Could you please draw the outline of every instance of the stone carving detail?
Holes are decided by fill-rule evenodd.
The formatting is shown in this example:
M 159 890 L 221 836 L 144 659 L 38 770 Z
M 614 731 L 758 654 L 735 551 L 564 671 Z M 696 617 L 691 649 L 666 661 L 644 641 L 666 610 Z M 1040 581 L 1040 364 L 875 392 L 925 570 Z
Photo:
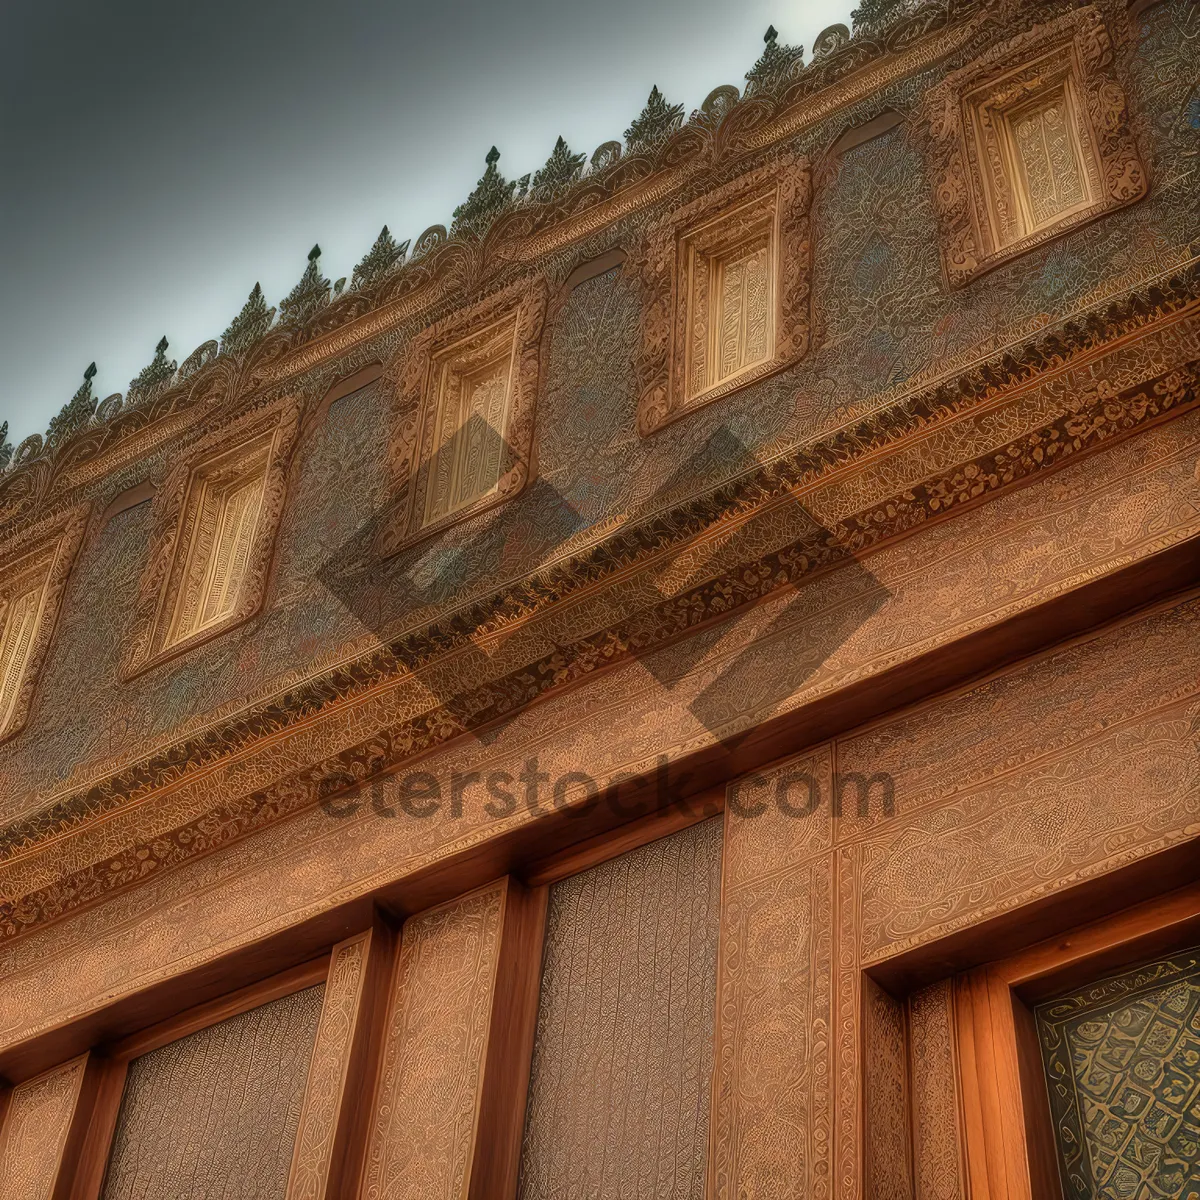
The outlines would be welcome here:
M 323 986 L 309 988 L 230 1018 L 134 1059 L 130 1064 L 102 1194 L 103 1200 L 175 1196 L 218 1196 L 232 1200 L 283 1200 L 293 1151 L 301 1103 L 323 1000 Z
M 336 1129 L 361 1002 L 372 935 L 367 933 L 335 947 L 332 956 L 296 1136 L 285 1200 L 324 1200 L 326 1191 Z
M 86 524 L 87 509 L 76 509 L 31 528 L 0 549 L 0 742 L 18 732 L 25 725 L 37 683 L 38 676 L 53 634 L 65 584 Z
M 863 1014 L 861 1038 L 864 1069 L 863 1144 L 863 1194 L 875 1200 L 913 1200 L 911 1125 L 909 1102 L 908 1033 L 904 1006 L 885 992 L 866 975 L 861 977 Z
M 393 472 L 392 503 L 377 537 L 377 551 L 385 557 L 416 541 L 516 496 L 528 482 L 538 381 L 541 337 L 548 293 L 543 282 L 539 281 L 514 287 L 466 311 L 448 317 L 415 338 L 404 359 L 398 399 L 400 422 L 389 452 Z
M 299 435 L 300 407 L 287 400 L 201 440 L 171 471 L 155 498 L 154 530 L 147 565 L 142 577 L 123 674 L 126 679 L 164 659 L 183 652 L 252 616 L 262 604 L 275 534 L 285 499 L 287 472 Z
M 409 919 L 403 927 L 398 965 L 385 1026 L 384 1056 L 374 1106 L 362 1200 L 395 1200 L 400 1197 L 444 1197 L 448 1200 L 467 1200 L 476 1122 L 500 948 L 507 884 L 501 881 L 465 897 Z
M 961 1118 L 958 1093 L 953 985 L 948 979 L 911 994 L 908 1002 L 916 1200 L 965 1200 Z
M 770 1196 L 779 1200 L 825 1200 L 832 1195 L 828 1167 L 830 1154 L 832 978 L 832 875 L 828 853 L 798 861 L 791 842 L 799 836 L 808 844 L 810 820 L 789 819 L 773 807 L 760 815 L 744 818 L 727 808 L 715 1039 L 712 1128 L 710 1133 L 708 1196 L 713 1200 L 735 1200 L 750 1196 Z M 791 766 L 787 771 L 827 779 L 827 754 Z M 775 849 L 765 860 L 743 855 L 765 842 Z M 739 825 L 754 825 L 753 837 L 741 837 Z
M 540 1002 L 518 1193 L 521 1200 L 555 1200 L 567 1196 L 610 1198 L 637 1195 L 703 1200 L 712 1056 L 712 1028 L 719 907 L 722 819 L 719 815 L 556 884 L 550 891 Z
M 1069 1200 L 1089 1200 L 1094 1196 L 1137 1196 L 1139 1200 L 1169 1200 L 1200 1195 L 1200 947 L 1092 985 L 1075 994 L 1040 1005 L 1035 1013 L 1048 1085 L 1064 1189 Z
M 61 1159 L 86 1069 L 87 1059 L 85 1055 L 19 1085 L 11 1094 L 0 1135 L 0 1191 L 6 1200 L 52 1200 Z
M 268 332 L 274 319 L 276 310 L 267 306 L 260 284 L 256 283 L 242 309 L 223 333 L 220 340 L 220 353 L 228 355 L 241 355 Z
M 644 290 L 641 323 L 641 350 L 635 367 L 639 390 L 638 427 L 646 436 L 698 405 L 715 400 L 753 380 L 792 364 L 807 351 L 810 335 L 809 307 L 811 262 L 810 228 L 811 174 L 807 160 L 792 157 L 754 171 L 667 216 L 648 231 L 640 250 L 628 263 Z
M 962 286 L 983 271 L 1099 215 L 1141 198 L 1148 191 L 1148 179 L 1130 128 L 1124 90 L 1113 72 L 1114 52 L 1102 16 L 1090 5 L 1022 34 L 948 76 L 927 94 L 922 124 L 939 225 L 944 269 L 950 286 Z

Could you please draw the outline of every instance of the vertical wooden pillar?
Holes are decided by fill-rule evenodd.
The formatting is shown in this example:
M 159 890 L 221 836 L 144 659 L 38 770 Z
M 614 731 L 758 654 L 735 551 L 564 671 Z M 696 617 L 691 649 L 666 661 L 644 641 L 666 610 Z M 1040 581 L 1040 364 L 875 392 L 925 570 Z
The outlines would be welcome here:
M 365 1136 L 362 1095 L 370 1095 L 374 1084 L 374 1051 L 392 963 L 390 929 L 378 918 L 373 928 L 334 947 L 301 1112 L 285 1200 L 318 1200 L 352 1194 L 362 1170 L 361 1142 Z
M 537 1008 L 546 888 L 530 890 L 508 877 L 409 919 L 403 929 L 383 1029 L 382 1064 L 371 1110 L 367 1156 L 360 1193 L 362 1200 L 509 1200 L 515 1193 Z

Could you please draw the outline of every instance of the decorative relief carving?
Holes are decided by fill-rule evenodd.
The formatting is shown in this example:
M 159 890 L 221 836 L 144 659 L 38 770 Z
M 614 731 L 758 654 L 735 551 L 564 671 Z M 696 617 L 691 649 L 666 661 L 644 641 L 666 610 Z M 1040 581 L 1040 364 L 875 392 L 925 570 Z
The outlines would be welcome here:
M 638 429 L 646 436 L 696 406 L 707 403 L 800 359 L 808 348 L 810 333 L 811 248 L 810 235 L 811 172 L 807 160 L 792 156 L 749 173 L 658 221 L 645 235 L 640 252 L 629 260 L 628 269 L 637 275 L 644 290 L 640 355 L 635 367 L 640 391 Z
M 1106 26 L 1096 6 L 1088 6 L 1029 30 L 950 75 L 927 93 L 923 123 L 946 274 L 950 286 L 961 286 L 985 270 L 1101 214 L 1137 200 L 1148 192 L 1148 179 L 1131 132 L 1124 91 L 1114 72 L 1114 55 Z
M 908 1032 L 904 1006 L 885 992 L 868 976 L 861 975 L 863 1018 L 861 1039 L 864 1067 L 863 1145 L 864 1150 L 862 1194 L 872 1200 L 913 1200 L 911 1125 L 909 1098 Z
M 418 335 L 407 350 L 397 398 L 401 421 L 389 452 L 394 474 L 391 517 L 381 526 L 376 549 L 385 556 L 517 495 L 529 480 L 542 331 L 547 303 L 547 287 L 541 280 L 513 287 L 464 312 L 454 314 Z
M 318 985 L 239 1014 L 136 1058 L 130 1064 L 102 1194 L 103 1200 L 140 1200 L 144 1197 L 218 1196 L 232 1200 L 283 1200 L 311 1054 L 321 1012 L 324 987 Z
M 168 658 L 184 652 L 254 615 L 263 602 L 276 531 L 285 501 L 287 474 L 300 429 L 300 406 L 290 400 L 249 416 L 202 440 L 173 468 L 154 499 L 154 528 L 147 565 L 140 584 L 123 675 L 126 679 Z
M 0 1135 L 0 1191 L 6 1200 L 51 1200 L 69 1130 L 84 1077 L 88 1056 L 84 1055 L 20 1085 L 11 1093 Z
M 78 508 L 38 524 L 0 548 L 0 742 L 18 732 L 25 724 L 37 685 L 38 676 L 51 640 L 69 572 L 80 542 L 87 517 L 87 508 Z
M 708 1195 L 712 1200 L 734 1200 L 747 1196 L 824 1200 L 832 1194 L 828 1167 L 831 1150 L 830 1038 L 832 1018 L 832 875 L 828 853 L 797 863 L 784 847 L 810 822 L 785 817 L 776 807 L 754 817 L 741 817 L 727 807 L 714 1059 L 712 1126 L 710 1133 Z M 741 822 L 773 827 L 780 852 L 760 867 L 742 853 L 760 841 L 737 836 Z M 825 769 L 819 760 L 789 768 L 813 773 Z
M 285 1200 L 321 1200 L 325 1198 L 335 1134 L 361 1002 L 372 935 L 367 933 L 334 947 L 303 1098 Z
M 912 994 L 908 999 L 910 1074 L 912 1090 L 916 1200 L 966 1200 L 962 1139 L 952 981 L 945 980 Z
M 722 817 L 716 816 L 554 885 L 550 892 L 538 1020 L 518 1193 L 522 1200 L 559 1200 L 563 1197 L 671 1196 L 675 1200 L 704 1200 L 705 1156 L 712 1063 L 712 1027 L 719 912 Z
M 384 1056 L 375 1100 L 362 1200 L 398 1200 L 402 1197 L 466 1200 L 508 885 L 504 880 L 410 919 L 404 924 L 396 975 L 385 1028 Z

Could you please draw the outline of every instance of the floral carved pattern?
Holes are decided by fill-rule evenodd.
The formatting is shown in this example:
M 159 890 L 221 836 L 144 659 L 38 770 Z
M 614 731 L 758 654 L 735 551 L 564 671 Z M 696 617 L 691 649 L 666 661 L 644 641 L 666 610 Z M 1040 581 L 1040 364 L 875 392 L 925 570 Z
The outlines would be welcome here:
M 13 1091 L 0 1135 L 0 1191 L 7 1200 L 51 1200 L 61 1159 L 88 1060 L 85 1055 L 22 1084 Z
M 372 935 L 367 933 L 334 948 L 304 1096 L 285 1200 L 325 1200 L 338 1113 L 341 1106 L 352 1044 L 357 1023 Z
M 1084 222 L 1141 198 L 1148 192 L 1148 177 L 1130 128 L 1125 92 L 1114 72 L 1114 52 L 1104 20 L 1093 5 L 1027 31 L 946 78 L 927 94 L 922 123 L 947 282 L 957 288 L 994 266 Z
M 132 621 L 129 644 L 122 674 L 127 679 L 167 659 L 185 652 L 255 615 L 264 601 L 276 532 L 286 497 L 288 471 L 300 434 L 301 410 L 298 403 L 288 400 L 242 418 L 227 428 L 201 438 L 189 454 L 171 470 L 155 498 L 153 530 L 147 564 L 140 583 Z M 264 456 L 261 490 L 255 499 L 257 514 L 235 603 L 221 620 L 180 636 L 172 636 L 177 612 L 193 598 L 185 594 L 197 584 L 196 572 L 190 568 L 204 474 L 216 463 L 222 473 L 235 474 L 241 456 Z
M 376 1095 L 362 1200 L 399 1200 L 402 1196 L 466 1199 L 507 892 L 505 880 L 411 919 L 405 925 L 385 1033 L 384 1057 Z
M 630 258 L 627 268 L 637 277 L 643 290 L 640 330 L 641 349 L 635 367 L 639 395 L 637 428 L 645 437 L 684 413 L 799 360 L 809 348 L 810 334 L 811 250 L 810 220 L 811 171 L 807 160 L 793 155 L 753 171 L 662 218 L 647 231 L 639 251 Z M 702 367 L 707 356 L 721 353 L 715 315 L 718 303 L 713 286 L 728 257 L 739 255 L 749 246 L 762 258 L 753 278 L 763 292 L 749 332 L 744 336 L 767 343 L 742 367 L 727 375 Z

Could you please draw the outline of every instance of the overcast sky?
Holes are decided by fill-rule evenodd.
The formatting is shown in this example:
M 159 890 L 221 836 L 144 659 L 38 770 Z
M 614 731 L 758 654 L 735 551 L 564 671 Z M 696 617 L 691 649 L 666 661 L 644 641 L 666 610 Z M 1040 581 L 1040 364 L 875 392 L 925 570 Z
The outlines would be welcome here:
M 9 420 L 12 443 L 43 429 L 76 388 L 89 361 L 98 362 L 97 396 L 125 390 L 165 333 L 176 361 L 223 330 L 258 280 L 273 305 L 292 288 L 315 241 L 323 247 L 322 269 L 330 279 L 347 276 L 386 222 L 400 241 L 448 219 L 479 178 L 489 146 L 499 146 L 502 172 L 511 179 L 540 167 L 560 133 L 577 152 L 620 137 L 654 85 L 691 112 L 717 84 L 742 82 L 773 22 L 783 42 L 809 46 L 821 28 L 848 19 L 855 0 L 489 0 L 292 0 L 288 5 L 257 0 L 5 0 L 0 18 L 0 259 L 4 272 L 0 329 L 0 421 Z

